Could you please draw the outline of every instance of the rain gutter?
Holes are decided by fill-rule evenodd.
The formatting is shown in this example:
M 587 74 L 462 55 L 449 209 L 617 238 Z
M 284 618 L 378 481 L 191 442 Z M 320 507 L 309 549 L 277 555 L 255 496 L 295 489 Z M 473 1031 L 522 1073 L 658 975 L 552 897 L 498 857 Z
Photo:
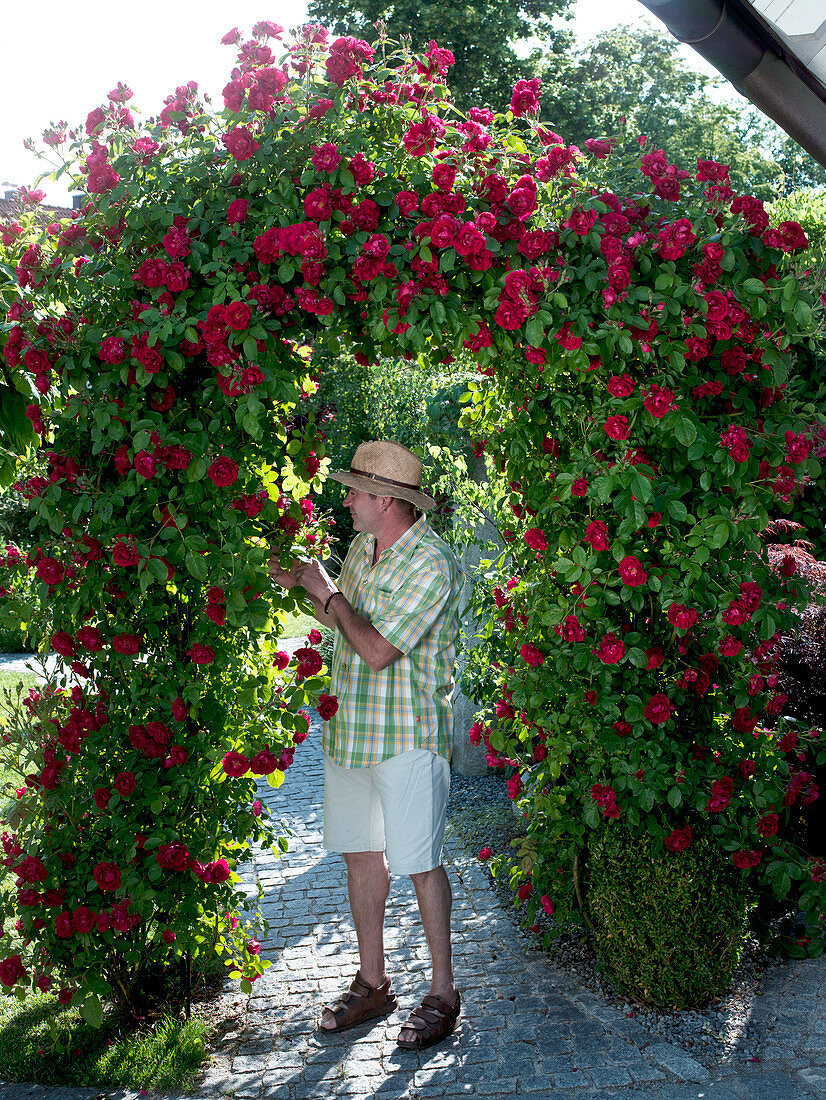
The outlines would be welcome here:
M 769 25 L 750 6 L 737 0 L 639 0 L 643 5 L 663 22 L 672 35 L 681 42 L 690 45 L 725 77 L 742 94 L 773 120 L 826 168 L 826 88 L 800 61 Z

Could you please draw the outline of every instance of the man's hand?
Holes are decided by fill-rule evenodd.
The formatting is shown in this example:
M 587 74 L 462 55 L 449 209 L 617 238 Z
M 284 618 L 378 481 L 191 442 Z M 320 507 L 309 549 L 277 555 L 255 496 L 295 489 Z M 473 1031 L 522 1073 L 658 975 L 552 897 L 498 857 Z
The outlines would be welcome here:
M 300 562 L 295 565 L 293 570 L 296 578 L 296 582 L 304 588 L 308 595 L 318 601 L 323 607 L 328 597 L 337 591 L 337 587 L 319 561 L 315 560 L 309 562 Z
M 304 564 L 300 562 L 292 561 L 291 565 L 289 570 L 284 570 L 280 567 L 278 554 L 274 553 L 269 557 L 268 568 L 269 574 L 273 581 L 287 590 L 303 582 L 298 579 L 298 570 Z
M 321 563 L 317 560 L 307 562 L 293 560 L 289 570 L 280 569 L 277 555 L 273 554 L 269 562 L 269 572 L 273 580 L 285 588 L 302 587 L 314 606 L 316 618 L 324 625 L 341 631 L 362 659 L 375 671 L 383 669 L 401 657 L 403 653 L 390 643 L 364 618 L 357 613 L 344 596 L 329 604 L 329 611 L 325 612 L 324 608 L 330 596 L 340 591 Z

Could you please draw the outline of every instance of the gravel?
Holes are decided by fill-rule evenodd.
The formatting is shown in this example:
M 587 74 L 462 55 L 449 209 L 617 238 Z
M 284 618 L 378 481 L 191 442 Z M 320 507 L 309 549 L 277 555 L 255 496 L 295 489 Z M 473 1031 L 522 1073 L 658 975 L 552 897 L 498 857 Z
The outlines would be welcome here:
M 778 965 L 755 941 L 748 940 L 729 987 L 718 1001 L 699 1009 L 667 1011 L 629 1002 L 612 990 L 600 974 L 590 930 L 583 928 L 558 936 L 548 954 L 550 963 L 565 972 L 571 985 L 600 999 L 603 1005 L 636 1020 L 651 1036 L 653 1042 L 667 1042 L 681 1047 L 700 1061 L 710 1065 L 731 1061 L 757 1061 L 762 1038 L 751 1019 L 755 998 L 760 996 L 764 977 L 768 970 Z M 505 850 L 511 837 L 517 833 L 517 819 L 501 778 L 495 775 L 465 776 L 452 774 L 447 816 L 453 830 L 469 853 L 476 854 L 482 846 L 489 845 L 495 852 Z M 503 906 L 525 938 L 526 947 L 542 950 L 541 937 L 523 928 L 508 885 L 491 877 L 491 884 L 502 900 Z

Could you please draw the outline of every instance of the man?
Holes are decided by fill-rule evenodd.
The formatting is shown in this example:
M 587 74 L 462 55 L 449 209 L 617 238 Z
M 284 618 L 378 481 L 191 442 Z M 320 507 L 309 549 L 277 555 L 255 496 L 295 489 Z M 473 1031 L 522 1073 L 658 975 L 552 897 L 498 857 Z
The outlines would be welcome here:
M 432 508 L 435 500 L 421 492 L 421 462 L 412 452 L 394 442 L 374 441 L 358 446 L 349 471 L 336 471 L 329 475 L 349 488 L 344 504 L 349 508 L 356 534 L 336 585 L 319 562 L 295 563 L 285 572 L 274 558 L 270 564 L 272 578 L 286 588 L 301 585 L 313 603 L 318 621 L 337 630 L 331 668 L 332 690 L 339 702 L 337 714 L 324 725 L 325 786 L 324 847 L 342 853 L 347 867 L 349 898 L 358 941 L 360 968 L 350 988 L 321 1014 L 320 1030 L 334 1033 L 392 1011 L 398 1005 L 385 969 L 383 935 L 385 903 L 389 893 L 390 872 L 411 875 L 432 963 L 430 992 L 402 1027 L 398 1044 L 415 1050 L 438 1042 L 454 1030 L 460 1011 L 460 998 L 454 983 L 450 934 L 451 889 L 441 858 L 448 790 L 454 658 L 458 633 L 459 571 L 454 555 L 419 514 Z

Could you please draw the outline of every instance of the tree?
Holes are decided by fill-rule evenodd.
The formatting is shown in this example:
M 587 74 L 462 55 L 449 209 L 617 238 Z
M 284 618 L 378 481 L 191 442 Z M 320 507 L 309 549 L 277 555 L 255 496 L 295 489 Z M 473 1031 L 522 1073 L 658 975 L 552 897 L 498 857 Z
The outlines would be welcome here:
M 733 185 L 765 200 L 772 197 L 782 178 L 781 170 L 764 147 L 766 128 L 756 128 L 756 119 L 733 105 L 713 99 L 710 93 L 720 82 L 689 67 L 677 52 L 677 43 L 666 34 L 644 28 L 620 27 L 598 35 L 577 52 L 548 54 L 540 70 L 545 90 L 544 111 L 550 123 L 570 143 L 579 144 L 596 134 L 620 140 L 630 146 L 640 134 L 647 138 L 647 148 L 663 148 L 672 161 L 687 169 L 696 168 L 698 156 L 728 164 Z
M 760 145 L 780 167 L 782 172 L 782 181 L 778 191 L 781 196 L 786 196 L 801 190 L 814 188 L 822 190 L 826 183 L 826 167 L 820 164 L 801 146 L 779 127 L 753 108 L 748 114 L 749 130 L 753 121 L 755 126 L 761 129 Z
M 460 3 L 437 0 L 407 0 L 389 5 L 383 0 L 310 0 L 309 14 L 337 35 L 357 35 L 369 40 L 374 37 L 378 21 L 384 19 L 391 25 L 393 37 L 408 36 L 415 51 L 424 50 L 433 39 L 456 56 L 450 87 L 456 104 L 464 112 L 472 106 L 502 110 L 507 106 L 515 81 L 535 75 L 536 50 L 528 57 L 519 54 L 518 45 L 528 39 L 544 40 L 562 34 L 554 28 L 554 19 L 569 15 L 572 0 L 554 0 L 549 4 L 536 0 L 514 5 L 507 0 L 464 0 Z

